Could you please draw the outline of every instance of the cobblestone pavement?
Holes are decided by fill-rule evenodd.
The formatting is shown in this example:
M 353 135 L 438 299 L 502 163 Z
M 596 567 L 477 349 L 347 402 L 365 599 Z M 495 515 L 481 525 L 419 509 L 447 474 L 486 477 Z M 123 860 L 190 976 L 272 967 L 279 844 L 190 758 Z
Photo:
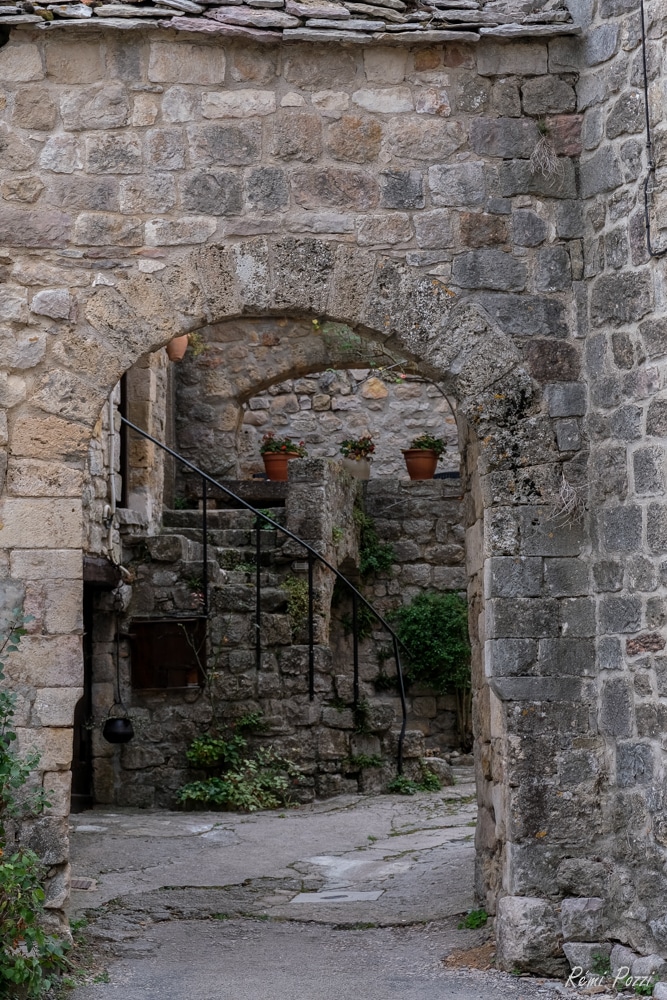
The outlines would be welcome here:
M 456 787 L 409 797 L 392 796 L 342 797 L 280 813 L 238 814 L 95 810 L 72 817 L 73 877 L 94 880 L 92 889 L 73 891 L 72 915 L 88 917 L 87 937 L 108 964 L 109 983 L 90 983 L 74 989 L 73 1000 L 182 1000 L 271 1000 L 278 996 L 294 1000 L 432 1000 L 484 1000 L 503 997 L 550 1000 L 559 995 L 554 985 L 466 967 L 465 951 L 474 965 L 490 956 L 489 929 L 458 930 L 459 916 L 473 907 L 473 841 L 476 807 L 471 769 L 459 769 Z

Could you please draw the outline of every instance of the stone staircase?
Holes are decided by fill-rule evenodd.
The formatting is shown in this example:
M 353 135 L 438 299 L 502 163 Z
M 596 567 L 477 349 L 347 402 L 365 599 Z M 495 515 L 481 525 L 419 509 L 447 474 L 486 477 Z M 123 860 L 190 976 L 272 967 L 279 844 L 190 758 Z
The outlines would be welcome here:
M 342 662 L 340 637 L 332 643 L 329 628 L 331 587 L 315 588 L 314 698 L 309 698 L 309 657 L 307 607 L 307 563 L 300 548 L 288 536 L 267 527 L 259 531 L 261 651 L 258 658 L 256 643 L 257 534 L 253 512 L 235 509 L 207 511 L 209 601 L 207 687 L 196 697 L 179 690 L 132 692 L 132 714 L 140 713 L 146 721 L 121 756 L 130 770 L 143 770 L 142 781 L 154 782 L 154 805 L 172 806 L 174 790 L 191 778 L 184 752 L 195 733 L 205 731 L 214 718 L 218 724 L 228 723 L 248 712 L 261 711 L 266 728 L 256 742 L 266 742 L 298 763 L 307 775 L 299 796 L 304 800 L 347 792 L 381 790 L 395 773 L 399 723 L 393 706 L 364 697 L 356 711 L 352 703 L 352 662 Z M 202 512 L 195 510 L 164 510 L 161 534 L 131 539 L 131 568 L 135 575 L 127 621 L 148 616 L 183 617 L 200 615 L 203 610 L 202 577 L 203 573 Z M 405 772 L 409 777 L 423 751 L 422 733 L 410 733 L 405 744 Z M 152 776 L 141 751 L 144 742 L 161 748 L 161 763 Z M 383 758 L 382 767 L 365 767 L 354 761 L 361 756 Z M 278 523 L 285 524 L 285 508 L 262 509 Z M 163 743 L 159 734 L 161 723 L 169 739 Z

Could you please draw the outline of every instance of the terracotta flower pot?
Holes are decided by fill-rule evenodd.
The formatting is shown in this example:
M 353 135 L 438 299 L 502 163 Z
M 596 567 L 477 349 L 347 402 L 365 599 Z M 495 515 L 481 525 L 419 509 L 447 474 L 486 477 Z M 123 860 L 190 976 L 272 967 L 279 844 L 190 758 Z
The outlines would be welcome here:
M 267 478 L 271 481 L 288 481 L 288 472 L 287 463 L 291 459 L 300 457 L 297 453 L 281 452 L 265 452 L 262 456 L 264 462 Z
M 354 478 L 365 481 L 370 479 L 371 465 L 369 458 L 360 458 L 342 457 L 342 467 Z
M 435 473 L 438 460 L 438 456 L 436 451 L 428 449 L 408 449 L 403 451 L 408 473 L 411 480 L 427 480 L 432 479 Z
M 180 361 L 185 356 L 189 341 L 188 335 L 183 335 L 172 339 L 166 346 L 167 355 L 171 361 Z

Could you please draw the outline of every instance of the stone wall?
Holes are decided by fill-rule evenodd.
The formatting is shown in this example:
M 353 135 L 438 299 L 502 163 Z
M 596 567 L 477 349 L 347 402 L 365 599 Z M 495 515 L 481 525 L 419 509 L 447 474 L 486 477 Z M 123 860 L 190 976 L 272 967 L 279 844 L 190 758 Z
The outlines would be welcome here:
M 459 471 L 458 436 L 455 419 L 447 400 L 436 387 L 409 377 L 402 381 L 385 380 L 374 375 L 372 370 L 356 369 L 345 371 L 333 371 L 281 383 L 254 397 L 244 406 L 243 425 L 239 438 L 240 462 L 239 472 L 242 477 L 261 471 L 258 459 L 262 435 L 272 428 L 279 435 L 305 441 L 310 456 L 334 457 L 340 454 L 340 444 L 344 440 L 370 433 L 376 446 L 372 466 L 372 476 L 407 476 L 402 452 L 418 434 L 426 433 L 443 438 L 447 444 L 447 451 L 437 470 L 455 474 Z

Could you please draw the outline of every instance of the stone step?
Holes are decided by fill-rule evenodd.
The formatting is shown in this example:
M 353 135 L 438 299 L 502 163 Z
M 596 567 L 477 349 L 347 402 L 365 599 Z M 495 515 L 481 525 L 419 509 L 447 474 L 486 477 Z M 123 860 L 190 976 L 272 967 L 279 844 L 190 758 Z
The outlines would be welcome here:
M 209 545 L 221 548 L 256 547 L 256 531 L 250 529 L 236 528 L 207 528 L 207 534 Z M 263 551 L 276 547 L 281 542 L 281 535 L 275 530 L 260 530 L 260 544 Z M 202 528 L 178 528 L 178 535 L 188 538 L 196 542 L 202 543 Z M 169 529 L 163 529 L 162 535 L 169 535 Z
M 234 509 L 230 510 L 207 510 L 207 525 L 209 529 L 249 529 L 253 527 L 255 522 L 255 516 L 251 511 Z M 198 528 L 201 532 L 202 511 L 196 510 L 176 510 L 164 509 L 162 520 L 164 528 Z M 284 508 L 263 508 L 263 512 L 267 514 L 278 523 L 285 523 L 285 513 Z
M 254 585 L 233 583 L 229 582 L 212 592 L 210 596 L 212 608 L 217 611 L 239 613 L 255 611 L 256 603 L 256 590 Z M 262 587 L 260 591 L 261 609 L 262 613 L 274 613 L 284 614 L 286 611 L 288 595 L 286 591 L 278 587 Z
M 153 561 L 169 563 L 180 562 L 190 562 L 202 558 L 202 546 L 197 540 L 180 533 L 171 533 L 145 537 L 144 542 L 150 556 Z

